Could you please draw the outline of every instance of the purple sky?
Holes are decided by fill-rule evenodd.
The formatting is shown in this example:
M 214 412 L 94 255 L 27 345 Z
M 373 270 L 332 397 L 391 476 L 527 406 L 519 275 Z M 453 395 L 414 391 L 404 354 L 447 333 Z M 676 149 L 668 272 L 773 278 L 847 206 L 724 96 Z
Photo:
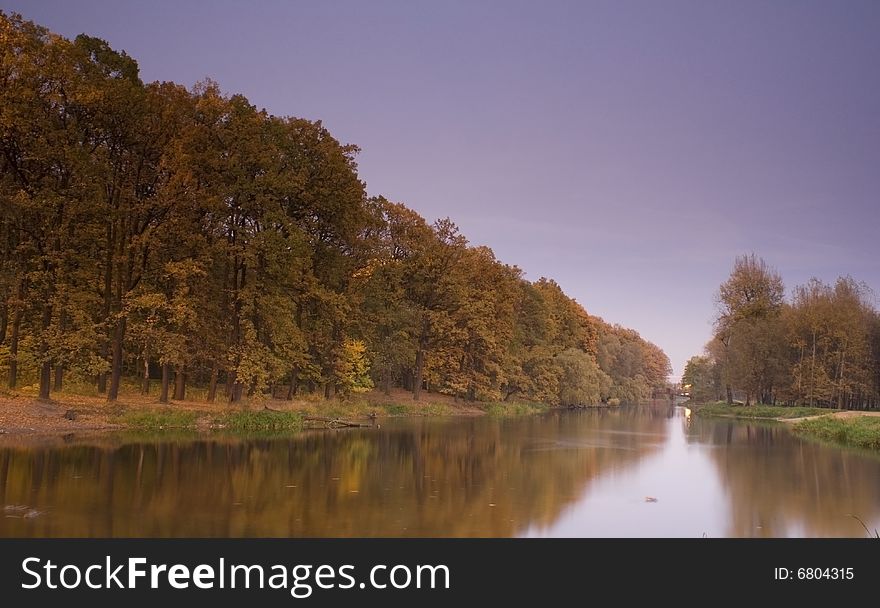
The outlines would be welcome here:
M 360 2 L 164 2 L 0 0 L 0 5 L 70 37 L 83 31 L 103 38 L 138 59 L 145 80 L 172 80 L 189 85 L 208 76 L 274 114 L 321 119 L 338 139 L 361 146 L 360 171 L 369 191 L 405 203 L 430 219 L 449 215 L 473 243 L 490 245 L 501 260 L 523 267 L 529 278 L 553 277 L 592 313 L 634 328 L 666 350 L 678 377 L 688 356 L 699 353 L 710 335 L 714 289 L 727 277 L 735 255 L 755 250 L 781 272 L 789 289 L 815 275 L 830 282 L 843 273 L 880 287 L 880 1 L 649 2 Z

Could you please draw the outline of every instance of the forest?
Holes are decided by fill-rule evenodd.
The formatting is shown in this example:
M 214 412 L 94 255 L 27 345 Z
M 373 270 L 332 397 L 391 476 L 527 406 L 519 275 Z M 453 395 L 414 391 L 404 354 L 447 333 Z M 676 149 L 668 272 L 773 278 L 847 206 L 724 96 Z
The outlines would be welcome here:
M 782 277 L 760 257 L 752 254 L 736 258 L 732 274 L 720 287 L 716 296 L 718 310 L 714 334 L 703 355 L 692 357 L 686 365 L 682 381 L 696 401 L 724 400 L 732 404 L 735 398 L 751 403 L 816 406 L 843 409 L 872 409 L 880 406 L 880 315 L 875 306 L 876 297 L 868 286 L 849 277 L 841 277 L 832 285 L 816 279 L 795 287 L 791 299 L 786 299 Z
M 449 218 L 430 222 L 405 205 L 368 194 L 355 164 L 358 147 L 338 142 L 319 121 L 273 115 L 252 105 L 242 94 L 226 95 L 209 80 L 190 89 L 172 82 L 142 83 L 136 60 L 87 34 L 70 41 L 16 15 L 0 14 L 0 363 L 9 390 L 33 385 L 43 400 L 73 384 L 90 383 L 111 402 L 118 399 L 125 378 L 148 393 L 151 382 L 161 381 L 160 402 L 185 399 L 188 386 L 207 387 L 207 399 L 233 402 L 269 397 L 292 399 L 301 394 L 336 395 L 403 387 L 418 401 L 424 390 L 471 401 L 522 400 L 565 405 L 635 402 L 666 386 L 670 365 L 664 352 L 632 331 L 589 314 L 551 279 L 527 280 L 522 270 L 499 261 L 488 247 L 471 245 Z M 841 348 L 809 309 L 799 319 L 799 339 L 797 369 L 818 368 L 812 376 L 797 372 L 798 399 L 809 393 L 817 401 L 877 398 L 876 363 L 871 392 L 862 389 L 864 353 L 854 341 Z M 767 376 L 751 393 L 794 395 L 791 383 Z M 789 314 L 761 311 L 764 325 Z M 837 353 L 841 368 L 827 366 Z M 789 310 L 776 300 L 767 305 Z

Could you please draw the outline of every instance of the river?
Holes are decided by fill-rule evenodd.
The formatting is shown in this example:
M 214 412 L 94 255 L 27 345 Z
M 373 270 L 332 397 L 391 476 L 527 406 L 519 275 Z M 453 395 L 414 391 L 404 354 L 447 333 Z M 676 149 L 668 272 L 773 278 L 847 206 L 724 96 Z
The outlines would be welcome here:
M 384 420 L 380 428 L 309 432 L 282 439 L 235 439 L 222 437 L 113 435 L 96 438 L 66 437 L 66 441 L 44 446 L 0 444 L 0 537 L 298 537 L 302 536 L 579 537 L 705 537 L 866 536 L 864 527 L 850 515 L 859 516 L 871 529 L 880 528 L 880 457 L 799 440 L 783 424 L 761 424 L 693 417 L 687 408 L 663 405 L 580 411 L 562 411 L 521 418 L 405 418 Z

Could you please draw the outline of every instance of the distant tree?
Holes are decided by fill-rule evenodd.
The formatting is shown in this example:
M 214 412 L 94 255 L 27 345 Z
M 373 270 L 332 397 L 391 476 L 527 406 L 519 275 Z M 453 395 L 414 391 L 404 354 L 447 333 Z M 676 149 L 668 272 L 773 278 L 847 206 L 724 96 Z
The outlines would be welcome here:
M 684 387 L 689 391 L 692 400 L 699 402 L 704 402 L 718 399 L 719 393 L 716 383 L 716 375 L 715 364 L 709 355 L 691 357 L 686 363 L 681 382 Z
M 782 279 L 759 258 L 752 255 L 738 258 L 730 278 L 720 288 L 716 300 L 718 308 L 713 339 L 707 344 L 706 351 L 712 362 L 715 378 L 724 385 L 730 403 L 734 390 L 744 392 L 746 401 L 797 403 L 843 408 L 874 407 L 880 400 L 880 373 L 878 369 L 878 314 L 871 289 L 849 277 L 840 277 L 833 286 L 816 279 L 795 288 L 791 302 L 785 302 Z M 705 378 L 704 361 L 692 358 L 686 373 L 691 380 Z
M 784 285 L 778 273 L 767 265 L 765 261 L 754 254 L 736 257 L 730 277 L 720 286 L 716 299 L 718 314 L 715 321 L 715 337 L 720 345 L 727 382 L 726 390 L 728 403 L 733 403 L 732 383 L 741 382 L 749 394 L 761 393 L 755 396 L 760 400 L 769 398 L 776 375 L 764 367 L 764 362 L 754 359 L 772 351 L 763 341 L 762 329 L 776 326 L 765 322 L 779 317 L 784 300 Z M 775 368 L 776 363 L 766 362 L 770 367 Z

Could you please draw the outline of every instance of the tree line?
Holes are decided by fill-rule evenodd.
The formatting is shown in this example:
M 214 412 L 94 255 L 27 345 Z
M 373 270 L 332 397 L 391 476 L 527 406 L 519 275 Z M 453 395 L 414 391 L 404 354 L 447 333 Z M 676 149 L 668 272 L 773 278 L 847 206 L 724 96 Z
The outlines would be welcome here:
M 499 262 L 489 248 L 471 246 L 450 219 L 430 223 L 405 205 L 367 194 L 356 168 L 357 147 L 338 142 L 319 121 L 275 116 L 256 108 L 242 95 L 224 95 L 214 82 L 202 82 L 190 90 L 171 82 L 142 83 L 136 60 L 87 34 L 70 41 L 16 15 L 0 14 L 0 362 L 13 389 L 27 377 L 47 399 L 70 379 L 93 383 L 111 401 L 117 400 L 123 378 L 137 378 L 146 393 L 153 377 L 161 377 L 161 401 L 185 398 L 188 383 L 207 387 L 207 400 L 267 395 L 291 399 L 301 392 L 332 394 L 397 386 L 410 390 L 417 401 L 424 389 L 471 400 L 524 399 L 564 405 L 639 400 L 665 384 L 670 365 L 664 352 L 635 333 L 590 315 L 552 280 L 527 281 L 520 269 Z
M 762 259 L 752 254 L 737 258 L 731 275 L 720 287 L 716 298 L 718 309 L 713 337 L 706 347 L 704 355 L 691 358 L 685 368 L 682 383 L 690 386 L 692 396 L 699 401 L 724 399 L 733 404 L 736 392 L 749 404 L 753 401 L 766 404 L 794 404 L 852 409 L 876 408 L 880 403 L 880 314 L 874 305 L 875 296 L 868 286 L 849 277 L 840 277 L 832 286 L 815 278 L 795 288 L 790 299 L 786 299 L 782 277 Z

